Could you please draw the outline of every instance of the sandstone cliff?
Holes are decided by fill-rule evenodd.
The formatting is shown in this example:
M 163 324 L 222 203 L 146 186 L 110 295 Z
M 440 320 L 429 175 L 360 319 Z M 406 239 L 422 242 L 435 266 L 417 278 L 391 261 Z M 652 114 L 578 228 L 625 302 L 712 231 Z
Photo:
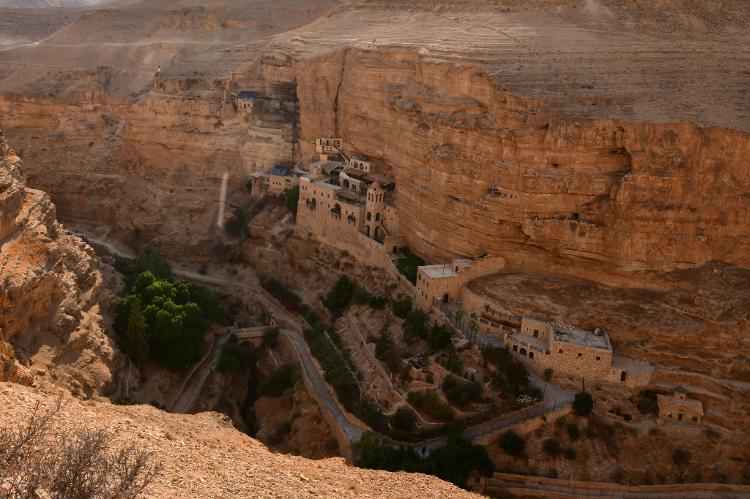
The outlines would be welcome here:
M 19 159 L 0 133 L 0 272 L 0 379 L 28 384 L 53 382 L 81 396 L 95 396 L 112 388 L 112 369 L 116 354 L 112 341 L 105 335 L 99 308 L 100 301 L 107 298 L 102 285 L 103 277 L 95 260 L 93 250 L 79 239 L 65 232 L 56 219 L 55 207 L 45 193 L 26 187 Z

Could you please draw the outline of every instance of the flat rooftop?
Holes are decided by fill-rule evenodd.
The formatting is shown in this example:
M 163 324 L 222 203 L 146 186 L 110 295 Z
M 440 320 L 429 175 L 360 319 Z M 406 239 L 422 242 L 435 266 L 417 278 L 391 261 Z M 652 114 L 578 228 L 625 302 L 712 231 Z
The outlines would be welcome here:
M 555 341 L 563 342 L 592 348 L 596 348 L 611 351 L 611 346 L 607 334 L 602 332 L 598 335 L 593 332 L 570 326 L 553 324 L 553 332 L 552 336 Z
M 442 264 L 438 265 L 429 265 L 417 267 L 421 270 L 430 278 L 441 278 L 454 277 L 458 275 L 453 268 L 452 264 Z

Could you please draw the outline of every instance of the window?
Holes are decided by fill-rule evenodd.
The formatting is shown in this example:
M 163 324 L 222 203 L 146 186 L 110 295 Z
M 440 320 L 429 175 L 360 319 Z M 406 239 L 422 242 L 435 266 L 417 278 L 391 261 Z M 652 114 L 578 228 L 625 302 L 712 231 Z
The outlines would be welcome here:
M 559 349 L 558 353 L 561 354 L 563 353 L 563 350 L 561 349 Z
M 535 329 L 533 333 L 533 337 L 537 338 L 539 334 L 539 331 Z
M 513 351 L 516 352 L 518 351 L 518 349 L 517 345 L 513 345 Z
M 596 356 L 596 361 L 600 361 L 601 359 L 601 357 L 600 356 Z
M 677 420 L 681 422 L 682 421 L 683 421 L 684 414 L 682 413 L 678 413 L 678 417 Z
M 529 352 L 528 356 L 530 356 L 528 357 L 532 359 L 534 358 L 534 354 L 533 352 Z
M 620 382 L 624 382 L 626 379 L 627 375 L 627 371 L 622 371 L 620 378 Z
M 698 420 L 699 419 L 695 416 L 692 416 L 692 422 L 697 422 Z
M 526 353 L 527 353 L 525 348 L 521 348 L 520 350 L 520 354 L 522 355 L 526 355 Z
M 577 353 L 577 357 L 580 358 L 582 357 L 582 353 Z

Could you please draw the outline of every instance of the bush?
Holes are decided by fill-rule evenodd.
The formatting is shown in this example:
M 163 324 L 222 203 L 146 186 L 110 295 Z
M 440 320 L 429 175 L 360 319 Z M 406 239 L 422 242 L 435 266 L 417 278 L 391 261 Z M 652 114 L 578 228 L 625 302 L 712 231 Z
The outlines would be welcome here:
M 270 348 L 272 349 L 277 347 L 278 345 L 280 331 L 278 327 L 274 327 L 272 328 L 268 328 L 264 333 L 263 340 L 263 344 L 266 348 Z
M 570 447 L 566 447 L 563 451 L 563 457 L 567 460 L 575 460 L 577 456 L 577 453 L 574 448 Z
M 417 338 L 427 339 L 427 329 L 425 325 L 427 318 L 427 313 L 419 309 L 412 309 L 407 315 L 403 325 L 404 336 L 409 340 Z
M 482 397 L 482 387 L 477 381 L 469 382 L 464 382 L 455 376 L 450 375 L 445 378 L 442 385 L 442 389 L 449 401 L 455 405 L 464 406 L 470 403 L 475 403 L 481 401 Z
M 284 191 L 284 202 L 288 211 L 291 213 L 296 214 L 299 200 L 300 186 L 296 185 Z
M 414 430 L 416 426 L 416 417 L 412 411 L 405 407 L 400 407 L 391 418 L 391 424 L 393 428 L 399 431 L 410 432 Z
M 560 455 L 561 451 L 561 447 L 559 441 L 553 438 L 549 438 L 544 440 L 543 445 L 543 450 L 549 455 L 553 457 Z
M 593 408 L 594 404 L 593 398 L 591 394 L 586 392 L 580 392 L 575 395 L 573 403 L 573 408 L 576 413 L 581 416 L 588 416 L 591 412 Z
M 397 259 L 396 266 L 399 272 L 403 274 L 412 284 L 416 284 L 418 267 L 425 264 L 424 260 L 411 252 L 407 247 L 401 250 L 401 256 Z
M 23 426 L 0 428 L 0 496 L 9 498 L 24 497 L 46 497 L 57 498 L 122 497 L 133 498 L 142 494 L 159 474 L 161 469 L 158 463 L 154 464 L 153 455 L 132 444 L 125 446 L 115 445 L 115 435 L 109 431 L 89 428 L 71 431 L 57 426 L 56 420 L 62 408 L 61 399 L 56 405 L 43 412 L 37 407 Z
M 571 441 L 577 441 L 580 437 L 580 431 L 578 427 L 575 423 L 569 423 L 566 427 L 567 432 L 569 437 Z
M 636 404 L 638 411 L 642 414 L 656 414 L 658 411 L 657 394 L 652 390 L 644 390 L 640 392 L 638 400 Z
M 499 347 L 485 347 L 482 351 L 483 358 L 492 365 L 499 371 L 498 375 L 493 375 L 491 379 L 494 385 L 516 397 L 520 395 L 529 387 L 528 372 L 524 365 L 514 358 L 511 353 L 507 348 Z
M 273 372 L 263 384 L 261 388 L 262 395 L 269 397 L 279 397 L 287 390 L 293 387 L 296 382 L 300 377 L 300 371 L 298 366 L 293 364 L 283 364 Z
M 442 400 L 435 392 L 427 391 L 413 391 L 408 393 L 408 399 L 409 403 L 426 414 L 434 420 L 442 422 L 454 420 L 455 416 L 455 410 Z
M 507 453 L 518 458 L 524 453 L 526 446 L 525 441 L 517 433 L 512 430 L 508 430 L 500 436 L 499 443 L 500 447 Z
M 485 448 L 462 439 L 456 438 L 450 438 L 446 444 L 432 451 L 428 457 L 420 458 L 412 449 L 395 448 L 383 443 L 377 436 L 367 432 L 355 446 L 357 457 L 355 463 L 360 467 L 393 471 L 421 472 L 433 475 L 465 488 L 467 480 L 472 472 L 476 472 L 486 476 L 491 476 L 494 468 Z
M 238 344 L 237 337 L 232 335 L 224 345 L 217 365 L 217 369 L 220 373 L 225 374 L 236 372 L 241 370 L 247 368 L 250 362 L 250 353 L 245 348 Z
M 434 325 L 430 330 L 427 340 L 428 348 L 433 352 L 435 352 L 449 348 L 452 344 L 451 340 L 453 336 L 452 332 L 449 327 L 442 325 Z
M 393 314 L 402 319 L 405 319 L 412 310 L 412 299 L 408 296 L 402 296 L 397 300 L 391 301 L 391 307 Z
M 389 372 L 394 373 L 398 373 L 402 365 L 401 356 L 389 331 L 387 329 L 382 331 L 380 337 L 376 340 L 375 356 L 385 365 Z
M 138 252 L 135 263 L 134 274 L 136 276 L 146 272 L 149 272 L 159 279 L 172 279 L 172 273 L 171 265 L 160 254 L 157 249 L 150 246 L 143 246 Z
M 354 295 L 358 288 L 355 282 L 346 275 L 341 275 L 332 288 L 323 299 L 323 303 L 333 316 L 337 316 L 341 314 L 346 307 L 348 307 Z

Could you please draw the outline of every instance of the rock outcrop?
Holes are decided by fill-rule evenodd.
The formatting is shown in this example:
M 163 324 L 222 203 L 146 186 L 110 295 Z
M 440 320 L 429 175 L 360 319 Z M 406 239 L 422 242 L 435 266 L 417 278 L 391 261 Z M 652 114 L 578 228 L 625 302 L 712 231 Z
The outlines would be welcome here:
M 103 278 L 92 249 L 81 240 L 67 233 L 57 221 L 55 209 L 47 194 L 26 187 L 19 158 L 0 135 L 0 293 L 0 379 L 27 384 L 53 382 L 81 396 L 96 396 L 112 388 L 112 368 L 117 353 L 112 341 L 105 335 L 99 308 L 100 301 L 108 298 L 102 287 Z
M 227 417 L 214 413 L 191 415 L 168 414 L 150 406 L 121 406 L 67 398 L 55 425 L 55 431 L 70 433 L 84 429 L 106 429 L 116 434 L 117 438 L 111 445 L 120 446 L 132 443 L 153 454 L 154 459 L 162 464 L 161 471 L 145 494 L 150 497 L 282 497 L 286 498 L 311 497 L 426 498 L 430 497 L 479 498 L 435 477 L 419 474 L 366 470 L 347 466 L 342 458 L 312 461 L 299 457 L 273 453 L 260 443 L 233 428 Z M 43 409 L 52 406 L 57 398 L 25 387 L 0 382 L 0 427 L 12 427 L 25 424 L 38 402 Z

